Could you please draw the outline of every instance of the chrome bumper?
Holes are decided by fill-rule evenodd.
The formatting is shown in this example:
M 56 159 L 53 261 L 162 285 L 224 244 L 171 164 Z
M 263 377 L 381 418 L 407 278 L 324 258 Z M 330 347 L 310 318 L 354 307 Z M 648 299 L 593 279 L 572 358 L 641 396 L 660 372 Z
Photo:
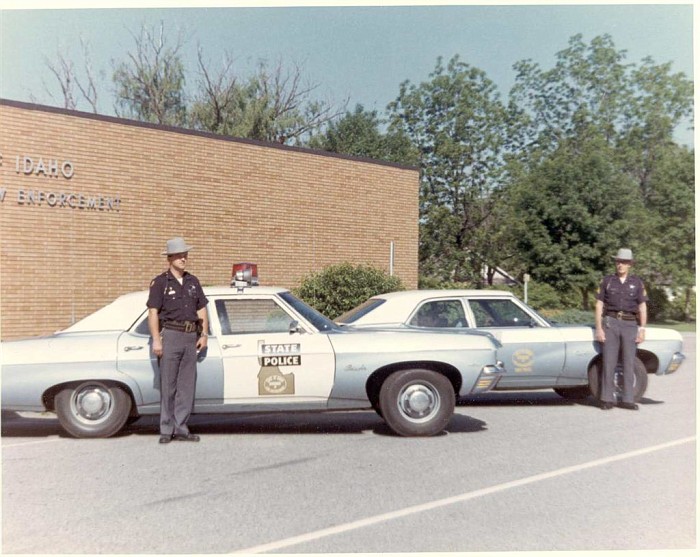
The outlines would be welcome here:
M 685 359 L 685 356 L 680 352 L 676 352 L 672 357 L 666 369 L 663 373 L 665 375 L 673 373 L 677 370 Z

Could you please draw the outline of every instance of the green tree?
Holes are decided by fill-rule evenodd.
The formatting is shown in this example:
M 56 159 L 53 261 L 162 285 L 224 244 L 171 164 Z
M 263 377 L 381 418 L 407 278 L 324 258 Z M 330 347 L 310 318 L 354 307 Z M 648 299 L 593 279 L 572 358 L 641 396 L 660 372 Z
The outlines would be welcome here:
M 635 236 L 641 240 L 636 257 L 638 264 L 637 272 L 658 286 L 668 288 L 682 300 L 682 310 L 686 320 L 692 317 L 691 302 L 696 273 L 695 252 L 695 227 L 694 152 L 682 147 L 671 145 L 658 151 L 653 171 L 647 179 L 644 200 L 646 219 L 637 221 Z
M 159 124 L 182 126 L 186 118 L 186 107 L 184 94 L 185 78 L 184 66 L 179 52 L 185 42 L 181 35 L 174 45 L 170 46 L 165 35 L 163 22 L 158 30 L 142 26 L 140 36 L 132 35 L 135 43 L 135 52 L 128 52 L 128 62 L 122 62 L 117 65 L 112 78 L 116 88 L 116 104 L 115 109 L 118 116 L 135 118 L 141 121 Z
M 624 64 L 625 52 L 616 50 L 610 35 L 593 38 L 590 45 L 585 45 L 580 34 L 572 37 L 567 48 L 557 53 L 555 66 L 549 70 L 543 70 L 538 64 L 528 60 L 517 62 L 514 66 L 516 73 L 516 82 L 510 93 L 511 99 L 529 114 L 532 128 L 530 134 L 539 153 L 546 153 L 555 150 L 563 140 L 588 137 L 592 134 L 600 135 L 609 143 L 613 144 L 625 122 L 625 113 L 631 100 L 630 81 L 628 77 L 629 65 Z
M 517 227 L 516 240 L 521 249 L 522 265 L 563 291 L 567 282 L 584 292 L 584 306 L 587 300 L 586 292 L 597 273 L 610 272 L 610 255 L 620 246 L 632 247 L 653 269 L 652 279 L 685 286 L 690 269 L 694 269 L 693 206 L 688 204 L 694 176 L 684 161 L 693 159 L 691 152 L 673 143 L 673 131 L 692 111 L 692 83 L 682 74 L 672 74 L 668 64 L 657 65 L 648 57 L 639 66 L 625 62 L 626 53 L 616 49 L 610 36 L 595 37 L 587 46 L 578 34 L 570 39 L 568 48 L 558 53 L 555 67 L 546 71 L 530 61 L 516 63 L 517 79 L 510 98 L 529 116 L 528 136 L 531 140 L 528 165 L 518 180 L 518 196 L 512 208 L 514 220 L 529 225 Z M 672 222 L 679 235 L 670 234 L 663 228 Z M 678 259 L 678 252 L 688 256 Z
M 611 255 L 622 245 L 638 248 L 643 241 L 629 242 L 635 221 L 633 215 L 638 212 L 640 203 L 634 182 L 620 171 L 615 162 L 615 154 L 601 138 L 598 143 L 592 142 L 583 147 L 576 144 L 562 143 L 559 149 L 531 170 L 528 176 L 512 189 L 511 203 L 517 216 L 512 225 L 513 240 L 521 257 L 527 261 L 529 271 L 535 281 L 549 284 L 562 293 L 576 288 L 581 294 L 582 309 L 588 309 L 589 297 L 603 274 L 610 273 Z
M 309 147 L 336 153 L 406 164 L 413 165 L 417 164 L 417 154 L 413 148 L 409 139 L 403 133 L 394 131 L 384 133 L 380 130 L 383 123 L 379 118 L 377 111 L 366 111 L 362 105 L 357 104 L 353 112 L 347 112 L 341 119 L 329 123 L 324 133 L 314 136 L 309 143 Z
M 419 153 L 421 173 L 420 217 L 421 221 L 419 254 L 421 274 L 454 281 L 480 283 L 483 270 L 488 266 L 495 267 L 505 256 L 503 246 L 498 240 L 501 224 L 495 217 L 508 181 L 507 168 L 508 155 L 513 153 L 518 141 L 517 113 L 501 102 L 495 86 L 482 71 L 462 62 L 456 55 L 445 65 L 440 57 L 429 80 L 418 85 L 403 82 L 398 98 L 388 106 L 391 114 L 391 129 L 407 135 Z

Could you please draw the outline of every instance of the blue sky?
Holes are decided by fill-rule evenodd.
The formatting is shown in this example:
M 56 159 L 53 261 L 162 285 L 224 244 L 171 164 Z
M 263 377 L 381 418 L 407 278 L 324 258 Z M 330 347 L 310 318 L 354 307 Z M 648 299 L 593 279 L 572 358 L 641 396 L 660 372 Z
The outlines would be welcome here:
M 611 34 L 617 48 L 627 50 L 627 61 L 636 63 L 648 55 L 658 63 L 672 62 L 672 69 L 693 77 L 693 4 L 581 4 L 449 5 L 434 6 L 407 2 L 344 7 L 321 2 L 296 7 L 138 8 L 125 7 L 92 9 L 67 8 L 76 4 L 57 3 L 62 9 L 23 9 L 37 4 L 31 1 L 0 0 L 0 33 L 1 39 L 0 98 L 16 100 L 55 104 L 45 90 L 44 82 L 54 91 L 55 98 L 61 100 L 56 81 L 47 70 L 45 59 L 55 60 L 59 49 L 81 65 L 80 36 L 89 43 L 94 70 L 104 72 L 99 100 L 101 113 L 113 114 L 111 92 L 112 61 L 123 61 L 135 43 L 129 32 L 137 33 L 142 25 L 157 26 L 163 20 L 167 35 L 173 39 L 182 29 L 189 38 L 183 53 L 188 70 L 196 71 L 196 47 L 200 43 L 212 69 L 218 67 L 226 50 L 233 55 L 237 67 L 246 74 L 259 59 L 302 63 L 304 75 L 319 86 L 313 95 L 339 103 L 349 98 L 349 109 L 358 103 L 382 113 L 388 103 L 396 98 L 400 83 L 407 79 L 416 84 L 427 79 L 439 55 L 447 59 L 458 53 L 462 60 L 485 71 L 505 99 L 514 81 L 513 63 L 530 57 L 546 69 L 552 66 L 557 52 L 566 48 L 570 37 L 580 32 L 587 43 L 597 35 Z M 690 145 L 692 132 L 678 130 L 678 139 Z M 197 77 L 192 72 L 187 77 L 192 84 Z

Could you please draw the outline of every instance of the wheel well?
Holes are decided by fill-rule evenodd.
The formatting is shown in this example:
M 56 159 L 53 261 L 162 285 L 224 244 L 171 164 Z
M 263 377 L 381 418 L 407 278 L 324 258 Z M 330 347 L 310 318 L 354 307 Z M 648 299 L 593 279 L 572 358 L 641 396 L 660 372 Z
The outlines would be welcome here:
M 81 380 L 79 381 L 72 381 L 55 385 L 46 390 L 42 395 L 42 402 L 47 411 L 55 411 L 55 396 L 61 391 L 66 388 L 71 388 L 93 380 Z M 96 380 L 93 381 L 112 387 L 117 387 L 126 393 L 129 397 L 131 401 L 132 415 L 136 415 L 135 410 L 136 406 L 133 394 L 127 385 L 114 380 Z
M 637 350 L 636 356 L 643 364 L 648 374 L 654 374 L 657 372 L 659 365 L 658 357 L 654 353 L 644 350 Z M 598 364 L 602 367 L 602 354 L 598 354 L 595 358 L 592 359 L 587 369 L 590 370 L 593 365 Z
M 424 369 L 433 371 L 439 373 L 444 376 L 449 380 L 453 387 L 456 396 L 459 392 L 462 385 L 462 378 L 458 369 L 448 364 L 439 362 L 429 361 L 417 361 L 413 362 L 404 362 L 391 364 L 375 370 L 368 378 L 366 385 L 366 389 L 367 395 L 373 407 L 378 407 L 379 401 L 379 393 L 382 385 L 389 376 L 398 371 L 412 369 Z
M 659 367 L 659 362 L 658 358 L 654 353 L 644 350 L 637 350 L 637 357 L 641 360 L 649 374 L 653 374 L 657 372 Z

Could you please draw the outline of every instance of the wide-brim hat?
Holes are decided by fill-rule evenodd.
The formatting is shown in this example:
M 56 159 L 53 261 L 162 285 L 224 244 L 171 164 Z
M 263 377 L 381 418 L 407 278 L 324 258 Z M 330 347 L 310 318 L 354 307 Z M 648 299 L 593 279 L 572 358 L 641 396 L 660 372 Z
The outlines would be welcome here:
M 166 250 L 161 255 L 170 255 L 187 252 L 194 248 L 192 246 L 188 246 L 183 238 L 179 237 L 175 237 L 167 241 L 166 246 Z
M 627 248 L 621 248 L 613 258 L 615 260 L 619 260 L 632 261 L 634 260 L 632 250 Z

